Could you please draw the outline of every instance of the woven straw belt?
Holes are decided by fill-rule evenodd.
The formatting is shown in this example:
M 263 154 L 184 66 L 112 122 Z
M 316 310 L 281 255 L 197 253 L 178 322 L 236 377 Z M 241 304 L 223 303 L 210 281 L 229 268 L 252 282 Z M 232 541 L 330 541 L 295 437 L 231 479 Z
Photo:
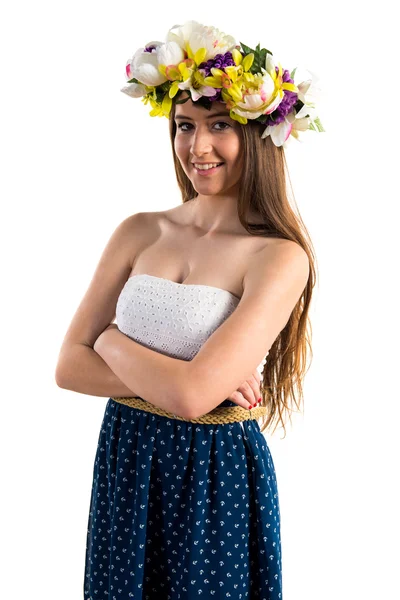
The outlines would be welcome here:
M 229 407 L 217 407 L 208 413 L 197 418 L 193 419 L 185 419 L 179 416 L 164 410 L 138 397 L 125 398 L 113 397 L 112 400 L 124 404 L 133 408 L 137 408 L 152 413 L 171 418 L 194 423 L 215 424 L 220 424 L 236 422 L 247 420 L 255 420 L 268 413 L 266 407 L 258 406 L 251 409 L 245 409 L 239 406 Z

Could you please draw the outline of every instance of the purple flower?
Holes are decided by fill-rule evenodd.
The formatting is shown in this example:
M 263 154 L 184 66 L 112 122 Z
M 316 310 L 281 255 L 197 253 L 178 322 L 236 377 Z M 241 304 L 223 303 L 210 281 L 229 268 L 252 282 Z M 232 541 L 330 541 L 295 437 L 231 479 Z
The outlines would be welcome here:
M 155 51 L 157 47 L 154 45 L 149 45 L 151 46 L 147 46 L 144 50 L 144 52 L 148 52 L 151 53 L 154 49 Z
M 297 93 L 288 90 L 284 90 L 284 96 L 281 101 L 277 108 L 269 115 L 265 123 L 266 126 L 271 125 L 276 125 L 284 121 L 287 114 L 289 114 L 292 110 L 297 101 L 298 97 Z M 294 81 L 291 79 L 289 71 L 285 68 L 282 78 L 283 82 L 288 82 L 294 84 Z M 278 67 L 275 67 L 277 73 L 279 71 Z
M 216 92 L 213 96 L 209 96 L 208 99 L 211 101 L 217 101 L 221 100 L 221 90 L 220 88 L 216 88 L 215 91 Z
M 222 69 L 228 66 L 236 66 L 231 53 L 232 52 L 228 52 L 224 54 L 217 54 L 214 58 L 207 61 L 201 63 L 198 68 L 204 70 L 204 76 L 206 77 L 211 75 L 211 69 L 214 68 Z

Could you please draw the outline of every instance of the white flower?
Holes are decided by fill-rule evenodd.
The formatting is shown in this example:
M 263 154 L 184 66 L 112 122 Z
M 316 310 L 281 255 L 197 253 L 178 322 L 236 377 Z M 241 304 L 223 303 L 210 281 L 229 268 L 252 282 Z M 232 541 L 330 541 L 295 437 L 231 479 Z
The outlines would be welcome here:
M 191 79 L 186 81 L 178 84 L 179 88 L 183 90 L 189 90 L 191 97 L 192 101 L 197 101 L 200 97 L 205 96 L 209 97 L 214 96 L 216 92 L 215 88 L 208 86 L 200 86 L 199 88 L 195 89 L 192 84 Z
M 296 114 L 295 118 L 293 118 L 293 113 L 291 113 L 285 118 L 292 121 L 293 128 L 292 129 L 292 134 L 296 131 L 306 131 L 309 127 L 309 126 L 311 119 L 308 117 L 301 117 L 297 116 L 301 113 Z
M 147 93 L 145 85 L 141 84 L 133 83 L 131 83 L 126 86 L 122 88 L 121 87 L 121 91 L 125 93 L 131 97 L 136 98 L 145 96 Z
M 135 77 L 139 82 L 149 86 L 156 86 L 163 83 L 168 79 L 158 71 L 158 55 L 157 48 L 163 44 L 160 42 L 154 42 L 147 44 L 145 48 L 139 48 L 131 59 L 127 64 L 126 68 L 128 79 Z M 151 51 L 146 51 L 146 48 L 152 47 Z
M 171 28 L 167 35 L 167 41 L 174 41 L 180 45 L 182 49 L 187 51 L 188 45 L 194 56 L 200 48 L 205 48 L 207 52 L 204 61 L 214 58 L 218 54 L 223 54 L 233 49 L 236 45 L 235 39 L 231 36 L 225 34 L 213 26 L 207 27 L 193 20 L 187 22 L 183 25 L 177 25 Z
M 164 44 L 157 48 L 156 52 L 159 65 L 177 65 L 184 60 L 185 56 L 184 52 L 180 45 L 174 41 L 171 41 Z
M 243 101 L 237 102 L 232 110 L 240 116 L 250 119 L 255 119 L 264 114 L 269 114 L 275 110 L 280 103 L 283 97 L 283 91 L 276 88 L 273 80 L 268 72 L 264 72 L 263 76 L 259 76 L 259 88 L 254 90 L 250 89 L 250 93 L 244 95 Z
M 297 114 L 293 111 L 286 116 L 284 121 L 277 125 L 269 126 L 265 129 L 261 137 L 264 138 L 270 135 L 274 144 L 279 147 L 280 146 L 286 147 L 286 143 L 291 135 L 292 136 L 299 140 L 299 132 L 308 130 L 311 119 L 300 115 L 301 111 Z
M 298 96 L 301 101 L 306 105 L 313 108 L 319 103 L 321 91 L 319 85 L 319 79 L 317 75 L 313 73 L 309 70 L 306 70 L 307 74 L 312 75 L 305 80 L 298 83 L 295 82 L 299 90 Z M 296 79 L 296 72 L 295 77 Z
M 291 132 L 293 127 L 292 123 L 285 118 L 283 122 L 277 125 L 267 126 L 260 138 L 264 138 L 270 135 L 274 144 L 279 147 L 285 143 L 289 136 Z

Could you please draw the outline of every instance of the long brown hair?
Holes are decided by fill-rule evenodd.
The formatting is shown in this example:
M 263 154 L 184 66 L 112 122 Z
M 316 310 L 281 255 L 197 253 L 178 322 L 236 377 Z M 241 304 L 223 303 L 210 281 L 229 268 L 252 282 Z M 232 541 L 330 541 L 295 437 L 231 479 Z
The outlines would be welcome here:
M 311 322 L 308 315 L 314 286 L 316 282 L 316 261 L 311 240 L 293 199 L 296 213 L 290 204 L 287 193 L 286 175 L 290 181 L 283 147 L 276 147 L 270 136 L 261 139 L 262 125 L 254 121 L 250 121 L 245 125 L 240 125 L 243 151 L 243 175 L 241 179 L 238 200 L 238 214 L 241 224 L 250 234 L 267 237 L 277 237 L 297 242 L 307 254 L 310 267 L 309 278 L 302 294 L 294 308 L 286 325 L 276 338 L 270 349 L 261 377 L 262 404 L 268 408 L 268 413 L 261 426 L 261 433 L 276 421 L 274 432 L 280 421 L 286 436 L 285 422 L 285 411 L 291 421 L 291 414 L 296 408 L 300 412 L 303 401 L 303 391 L 302 382 L 308 369 L 306 362 L 309 350 L 311 364 L 312 354 L 311 342 L 312 334 Z M 176 131 L 174 102 L 171 110 L 169 128 L 176 176 L 184 203 L 196 197 L 197 193 L 182 167 L 174 149 L 174 142 Z M 259 213 L 263 224 L 250 224 L 247 217 L 252 212 Z

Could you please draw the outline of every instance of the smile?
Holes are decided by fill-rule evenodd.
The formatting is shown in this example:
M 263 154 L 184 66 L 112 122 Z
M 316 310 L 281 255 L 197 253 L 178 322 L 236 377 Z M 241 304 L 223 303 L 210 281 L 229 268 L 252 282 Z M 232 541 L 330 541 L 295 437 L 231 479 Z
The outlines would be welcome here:
M 223 163 L 219 163 L 199 164 L 194 163 L 193 166 L 195 171 L 200 175 L 210 175 L 214 173 L 222 166 L 223 166 Z

